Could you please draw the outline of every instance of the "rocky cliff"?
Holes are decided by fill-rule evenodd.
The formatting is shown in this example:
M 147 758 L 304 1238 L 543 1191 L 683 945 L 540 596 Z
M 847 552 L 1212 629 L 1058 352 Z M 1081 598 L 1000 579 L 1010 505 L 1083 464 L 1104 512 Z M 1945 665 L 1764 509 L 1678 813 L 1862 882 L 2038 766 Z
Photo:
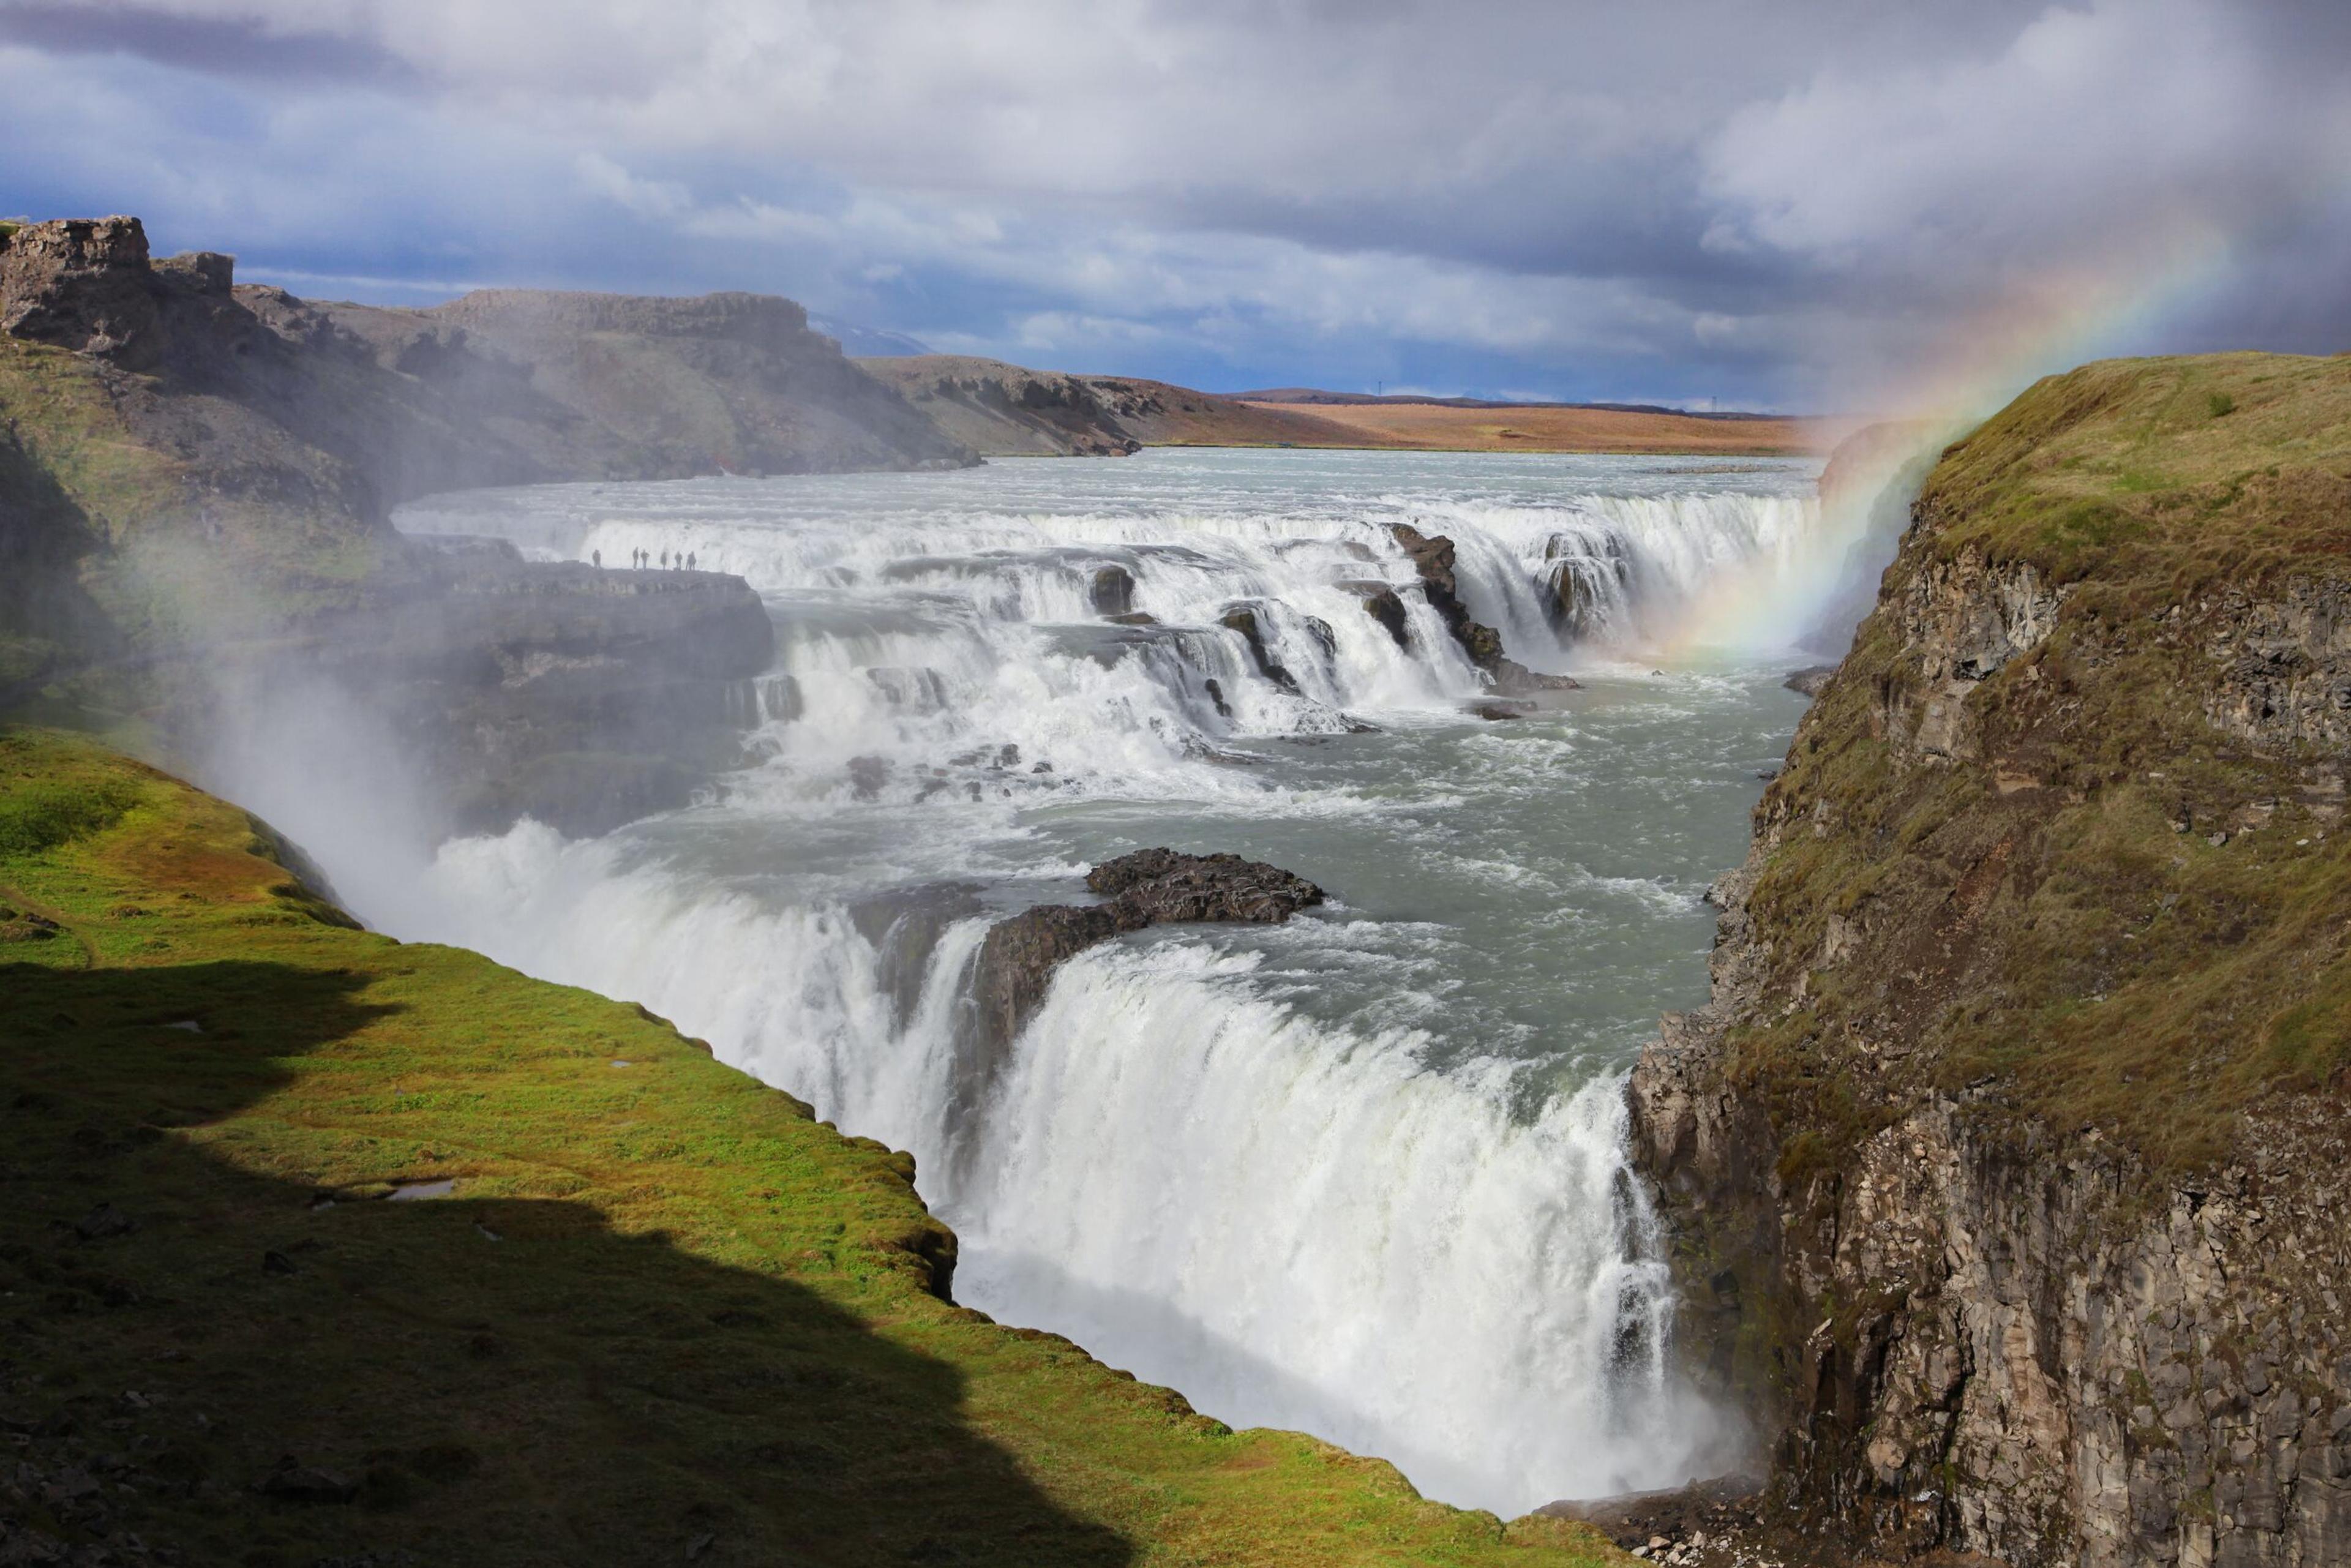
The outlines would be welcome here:
M 950 438 L 988 455 L 1126 455 L 1148 444 L 1352 446 L 1382 444 L 1306 412 L 1257 407 L 1236 400 L 1154 381 L 1037 371 L 987 359 L 947 354 L 862 359 L 857 364 L 872 378 L 895 390 Z
M 412 545 L 389 527 L 391 507 L 419 494 L 481 485 L 737 472 L 950 465 L 977 460 L 888 390 L 854 369 L 791 301 L 741 294 L 679 299 L 487 290 L 428 311 L 314 304 L 273 287 L 236 286 L 231 257 L 204 254 L 153 260 L 136 218 L 27 225 L 0 238 L 0 707 L 47 702 L 114 716 L 152 711 L 185 728 L 205 724 L 213 674 L 234 665 L 250 685 L 272 659 L 308 674 L 335 670 L 388 706 L 397 732 L 434 736 L 455 825 L 484 826 L 527 809 L 580 829 L 684 798 L 698 768 L 730 758 L 726 685 L 765 667 L 769 632 L 755 596 L 731 578 L 567 572 L 484 551 L 457 557 Z
M 1723 910 L 1708 1007 L 1668 1020 L 1630 1083 L 1636 1152 L 1674 1222 L 1692 1362 L 1762 1417 L 1778 1503 L 1805 1521 L 1884 1551 L 1960 1547 L 2019 1564 L 2351 1563 L 2351 1252 L 2337 1217 L 2351 1196 L 2351 849 L 2340 829 L 2351 687 L 2351 361 L 2244 356 L 2103 363 L 2043 382 L 1945 455 L 1925 481 L 1881 595 L 1758 808 L 1751 855 L 1713 894 Z

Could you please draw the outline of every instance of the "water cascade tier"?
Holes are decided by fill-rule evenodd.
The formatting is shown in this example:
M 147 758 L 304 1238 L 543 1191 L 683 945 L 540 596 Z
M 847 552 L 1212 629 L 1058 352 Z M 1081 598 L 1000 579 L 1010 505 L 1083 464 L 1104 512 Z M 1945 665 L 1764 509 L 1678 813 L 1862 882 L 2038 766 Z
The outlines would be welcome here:
M 1645 1197 L 1626 1166 L 1622 1078 L 1659 1009 L 1702 1000 L 1712 923 L 1703 890 L 1743 852 L 1747 811 L 1803 705 L 1778 683 L 1805 655 L 1774 643 L 1845 563 L 1821 527 L 1810 465 L 1784 462 L 1157 450 L 1115 463 L 1029 460 L 958 473 L 537 487 L 435 498 L 401 515 L 411 532 L 496 535 L 538 557 L 738 573 L 759 592 L 778 632 L 775 666 L 737 695 L 749 762 L 704 804 L 581 841 L 538 824 L 440 845 L 420 867 L 340 830 L 277 773 L 228 774 L 252 803 L 319 852 L 347 901 L 394 935 L 464 942 L 531 972 L 642 1001 L 843 1127 L 914 1152 L 924 1195 L 964 1239 L 956 1298 L 1007 1321 L 1052 1329 L 1232 1423 L 1297 1427 L 1395 1461 L 1429 1495 L 1513 1514 L 1548 1500 L 1674 1484 L 1723 1461 L 1734 1437 L 1670 1374 L 1668 1282 Z M 1158 926 L 1110 936 L 1064 958 L 1008 1027 L 990 1027 L 974 987 L 990 928 L 1034 905 L 1088 904 L 1087 868 L 1156 845 L 1270 862 L 1329 894 L 1280 924 Z M 1429 600 L 1397 530 L 1451 540 L 1462 607 L 1523 666 L 1583 683 L 1508 701 Z

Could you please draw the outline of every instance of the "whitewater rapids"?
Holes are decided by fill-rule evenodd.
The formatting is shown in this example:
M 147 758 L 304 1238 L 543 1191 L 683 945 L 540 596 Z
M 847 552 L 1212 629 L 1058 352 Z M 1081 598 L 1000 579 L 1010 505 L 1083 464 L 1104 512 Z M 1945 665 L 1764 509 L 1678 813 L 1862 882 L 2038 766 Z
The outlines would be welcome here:
M 583 842 L 537 825 L 440 846 L 421 866 L 342 839 L 316 802 L 259 773 L 232 783 L 316 851 L 359 913 L 395 935 L 464 943 L 531 972 L 643 1002 L 843 1127 L 915 1152 L 924 1196 L 965 1241 L 956 1297 L 1006 1321 L 1053 1329 L 1233 1424 L 1293 1427 L 1395 1461 L 1430 1496 L 1513 1514 L 1549 1500 L 1673 1484 L 1724 1462 L 1734 1437 L 1670 1372 L 1671 1292 L 1652 1215 L 1625 1163 L 1622 1076 L 1659 1009 L 1700 1000 L 1711 921 L 1699 894 L 1743 851 L 1746 812 L 1802 707 L 1777 682 L 1805 653 L 1782 645 L 1855 548 L 1823 528 L 1805 463 L 1163 451 L 1115 462 L 1027 461 L 959 474 L 554 486 L 441 497 L 401 515 L 410 531 L 498 535 L 545 559 L 671 552 L 752 582 L 778 629 L 776 667 L 738 695 L 752 761 L 705 804 Z M 1265 858 L 1322 883 L 1335 903 L 1280 928 L 1173 927 L 1113 942 L 1066 963 L 1022 1038 L 992 1057 L 969 1025 L 968 967 L 991 921 L 1035 902 L 1080 900 L 1085 864 L 1155 843 Z M 1510 725 L 1470 716 L 1480 679 L 1422 596 L 1393 524 L 1455 539 L 1462 596 L 1522 663 L 1586 683 Z M 1365 605 L 1386 590 L 1405 610 L 1400 638 Z

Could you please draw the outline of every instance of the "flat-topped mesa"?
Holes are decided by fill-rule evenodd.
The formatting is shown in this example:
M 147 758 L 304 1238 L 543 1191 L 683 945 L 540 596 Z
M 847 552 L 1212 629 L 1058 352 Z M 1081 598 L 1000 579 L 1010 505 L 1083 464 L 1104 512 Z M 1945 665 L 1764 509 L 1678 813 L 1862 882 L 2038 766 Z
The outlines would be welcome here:
M 979 956 L 976 988 L 980 1023 L 991 1061 L 1019 1033 L 1041 1001 L 1058 963 L 1114 936 L 1158 925 L 1219 921 L 1277 924 L 1325 901 L 1323 889 L 1289 871 L 1229 853 L 1201 856 L 1155 847 L 1104 862 L 1088 872 L 1087 887 L 1108 900 L 1100 905 L 1042 905 L 997 924 L 987 935 Z
M 1475 620 L 1460 596 L 1455 569 L 1458 547 L 1447 536 L 1426 536 L 1410 524 L 1392 524 L 1392 535 L 1412 563 L 1421 581 L 1424 596 L 1475 666 L 1489 679 L 1494 690 L 1504 694 L 1578 689 L 1580 684 L 1568 676 L 1539 673 L 1506 656 L 1499 632 Z

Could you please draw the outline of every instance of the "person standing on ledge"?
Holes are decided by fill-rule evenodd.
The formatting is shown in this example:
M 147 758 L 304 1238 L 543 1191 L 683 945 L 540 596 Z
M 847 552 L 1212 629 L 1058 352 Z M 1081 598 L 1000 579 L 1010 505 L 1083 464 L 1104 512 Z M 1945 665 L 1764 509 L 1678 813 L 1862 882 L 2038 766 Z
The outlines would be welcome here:
M 591 550 L 591 559 L 593 566 L 600 570 L 601 566 L 601 549 Z
M 687 570 L 696 570 L 696 557 L 695 553 L 689 552 L 686 561 Z

